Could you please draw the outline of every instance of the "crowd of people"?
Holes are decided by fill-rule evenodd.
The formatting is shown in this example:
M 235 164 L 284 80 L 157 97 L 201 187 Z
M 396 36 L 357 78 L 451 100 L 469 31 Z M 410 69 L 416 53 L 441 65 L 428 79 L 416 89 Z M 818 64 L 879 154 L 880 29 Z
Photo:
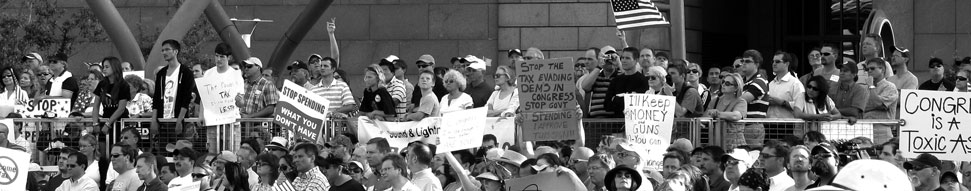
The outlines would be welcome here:
M 586 148 L 572 140 L 517 144 L 507 150 L 497 147 L 495 135 L 485 135 L 481 147 L 435 155 L 436 145 L 415 141 L 399 151 L 392 151 L 387 140 L 379 137 L 359 143 L 354 130 L 329 138 L 329 142 L 272 137 L 269 141 L 257 138 L 232 141 L 231 150 L 198 150 L 183 138 L 190 133 L 184 126 L 185 118 L 203 118 L 195 78 L 208 78 L 236 84 L 227 94 L 235 97 L 241 119 L 273 117 L 281 80 L 256 57 L 234 61 L 231 47 L 222 42 L 213 49 L 215 63 L 181 63 L 178 58 L 182 50 L 179 40 L 166 40 L 160 44 L 163 61 L 152 79 L 123 74 L 132 70 L 132 64 L 110 56 L 97 63 L 88 64 L 88 73 L 75 76 L 67 70 L 68 56 L 57 53 L 46 60 L 36 52 L 24 56 L 21 63 L 0 69 L 0 107 L 22 106 L 48 98 L 71 99 L 70 116 L 92 118 L 95 125 L 80 127 L 82 138 L 57 152 L 58 174 L 32 181 L 27 190 L 162 190 L 195 186 L 207 190 L 505 190 L 505 181 L 540 173 L 552 173 L 588 190 L 799 190 L 831 187 L 840 189 L 913 188 L 917 190 L 967 190 L 971 164 L 939 160 L 929 153 L 910 160 L 902 158 L 891 126 L 874 124 L 873 139 L 858 139 L 862 149 L 838 149 L 815 131 L 787 140 L 766 140 L 763 123 L 729 124 L 721 146 L 692 147 L 690 140 L 676 140 L 664 156 L 662 169 L 650 170 L 644 166 L 648 156 L 621 137 L 605 137 L 598 148 Z M 709 117 L 731 122 L 748 118 L 798 118 L 816 121 L 870 119 L 896 119 L 900 89 L 913 89 L 968 92 L 971 58 L 958 61 L 952 77 L 942 59 L 930 59 L 931 78 L 922 83 L 907 69 L 911 52 L 897 46 L 885 59 L 879 35 L 868 35 L 863 39 L 859 63 L 842 55 L 841 45 L 823 44 L 805 57 L 814 70 L 801 76 L 794 73 L 802 56 L 780 50 L 767 56 L 756 50 L 746 50 L 728 67 L 704 66 L 648 48 L 591 48 L 575 60 L 577 99 L 584 118 L 623 118 L 624 104 L 622 94 L 641 93 L 673 96 L 677 99 L 676 118 Z M 340 68 L 333 23 L 328 23 L 332 56 L 310 55 L 306 61 L 298 60 L 288 65 L 285 78 L 328 100 L 328 118 L 351 119 L 361 116 L 384 121 L 415 121 L 453 111 L 486 106 L 488 117 L 514 117 L 521 112 L 517 87 L 516 63 L 546 58 L 539 48 L 508 50 L 507 59 L 513 64 L 496 66 L 490 82 L 486 75 L 491 61 L 471 55 L 451 58 L 448 65 L 438 63 L 432 55 L 423 54 L 414 63 L 419 72 L 417 83 L 405 78 L 410 63 L 390 54 L 365 68 L 362 97 L 354 98 L 345 73 Z M 115 124 L 120 118 L 151 118 L 149 135 L 153 144 L 137 144 L 142 135 L 136 129 L 122 127 Z M 842 173 L 872 172 L 886 174 L 888 178 L 856 180 Z M 0 139 L 0 147 L 32 152 L 28 143 Z M 176 118 L 176 123 L 160 125 L 159 119 Z M 20 132 L 0 125 L 0 134 Z M 157 154 L 170 143 L 176 143 L 173 149 Z M 6 117 L 25 117 L 7 110 Z M 107 136 L 109 131 L 121 131 L 118 137 Z M 762 64 L 771 56 L 771 68 Z M 110 138 L 118 143 L 103 147 Z M 871 155 L 887 162 L 867 159 Z

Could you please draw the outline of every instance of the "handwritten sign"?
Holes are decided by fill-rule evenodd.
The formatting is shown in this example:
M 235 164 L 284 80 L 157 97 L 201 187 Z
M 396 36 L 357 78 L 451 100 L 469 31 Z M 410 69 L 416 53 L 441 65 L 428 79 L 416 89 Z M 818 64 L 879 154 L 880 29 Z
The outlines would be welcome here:
M 523 140 L 528 141 L 540 141 L 574 139 L 579 139 L 578 124 L 580 116 L 576 112 L 577 107 L 575 77 L 573 68 L 574 62 L 572 58 L 556 58 L 544 60 L 532 60 L 520 63 L 517 67 L 518 77 L 518 87 L 520 99 L 520 108 L 523 109 L 522 117 Z
M 486 119 L 486 125 L 484 129 L 484 135 L 493 134 L 497 139 L 497 146 L 503 149 L 509 149 L 515 142 L 515 135 L 516 131 L 515 126 L 515 118 L 505 118 L 491 117 Z
M 567 110 L 565 111 L 541 112 L 525 112 L 520 114 L 519 116 L 522 121 L 523 141 L 539 141 L 562 140 L 578 140 L 581 138 L 579 124 L 579 114 L 574 110 Z
M 26 187 L 30 156 L 31 155 L 25 152 L 0 147 L 0 153 L 4 153 L 0 157 L 0 190 L 24 190 Z
M 509 180 L 506 181 L 506 190 L 513 191 L 521 191 L 519 190 L 528 191 L 568 191 L 572 190 L 577 191 L 586 190 L 586 186 L 573 181 L 567 176 L 557 176 L 556 173 L 547 172 Z
M 392 122 L 372 120 L 364 116 L 358 118 L 358 139 L 364 141 L 377 137 L 382 137 L 387 139 L 395 154 L 398 150 L 406 147 L 409 142 L 420 141 L 429 144 L 439 145 L 439 135 L 441 128 L 441 118 L 437 117 L 426 118 L 420 121 L 404 122 Z
M 905 158 L 914 158 L 918 155 L 924 153 L 934 154 L 938 158 L 942 160 L 953 160 L 960 161 L 971 158 L 971 128 L 967 128 L 971 121 L 971 93 L 918 90 L 905 89 L 901 91 L 899 102 L 900 108 L 900 118 L 903 122 L 899 129 L 899 147 Z
M 29 102 L 25 105 L 17 105 L 13 111 L 20 114 L 26 118 L 39 118 L 43 117 L 56 118 L 65 118 L 69 117 L 70 109 L 71 105 L 70 103 L 70 99 L 66 98 L 58 98 L 54 99 L 44 99 L 37 102 Z
M 624 112 L 625 118 L 625 126 L 627 142 L 633 144 L 637 148 L 643 149 L 641 152 L 646 155 L 645 160 L 641 160 L 646 169 L 658 171 L 662 169 L 663 156 L 662 154 L 671 142 L 671 136 L 674 118 L 675 104 L 676 104 L 675 97 L 671 96 L 640 94 L 625 94 L 625 108 Z
M 240 114 L 239 109 L 236 105 L 236 95 L 235 90 L 238 89 L 240 84 L 225 80 L 214 79 L 210 77 L 204 77 L 195 79 L 198 91 L 201 99 L 200 103 L 203 109 L 203 117 L 205 125 L 210 126 L 233 123 L 240 118 Z
M 441 128 L 439 132 L 439 142 L 436 154 L 477 147 L 481 146 L 486 122 L 486 117 L 487 111 L 485 107 L 444 113 L 441 119 Z
M 280 98 L 274 110 L 274 123 L 282 126 L 286 129 L 294 132 L 295 137 L 307 140 L 316 140 L 320 137 L 323 126 L 324 118 L 328 104 L 326 100 L 298 85 L 288 80 L 286 80 L 280 94 Z

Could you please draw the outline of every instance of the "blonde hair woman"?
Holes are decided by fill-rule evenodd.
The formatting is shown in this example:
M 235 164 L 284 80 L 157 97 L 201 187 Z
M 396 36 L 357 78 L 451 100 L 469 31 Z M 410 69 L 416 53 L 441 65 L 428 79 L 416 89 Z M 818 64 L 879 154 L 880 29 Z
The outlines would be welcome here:
M 714 104 L 709 105 L 708 109 L 704 115 L 717 119 L 721 119 L 729 123 L 726 128 L 727 133 L 724 139 L 726 148 L 734 148 L 738 146 L 747 144 L 743 135 L 744 125 L 737 123 L 730 123 L 736 121 L 743 119 L 747 110 L 747 102 L 739 96 L 743 93 L 742 87 L 744 84 L 742 78 L 738 73 L 731 73 L 724 76 L 721 86 L 721 94 L 714 100 Z
M 499 66 L 496 70 L 494 77 L 495 83 L 498 87 L 490 96 L 487 102 L 488 111 L 487 116 L 490 117 L 511 117 L 515 116 L 515 112 L 519 106 L 519 97 L 518 90 L 516 87 L 515 71 L 506 66 Z
M 365 88 L 361 106 L 360 106 L 359 111 L 365 114 L 368 118 L 373 119 L 384 120 L 385 117 L 392 117 L 396 113 L 395 106 L 390 94 L 385 87 L 383 83 L 388 76 L 385 76 L 381 67 L 376 64 L 372 64 L 366 68 L 364 79 Z
M 649 94 L 664 95 L 673 96 L 673 88 L 667 85 L 666 79 L 667 73 L 665 69 L 659 66 L 653 66 L 648 69 L 646 76 L 648 80 L 649 90 L 645 93 Z
M 440 101 L 440 113 L 444 113 L 454 111 L 468 109 L 473 107 L 473 101 L 471 96 L 463 92 L 467 86 L 467 81 L 463 74 L 455 70 L 448 70 L 445 74 L 443 79 L 445 88 L 448 92 Z

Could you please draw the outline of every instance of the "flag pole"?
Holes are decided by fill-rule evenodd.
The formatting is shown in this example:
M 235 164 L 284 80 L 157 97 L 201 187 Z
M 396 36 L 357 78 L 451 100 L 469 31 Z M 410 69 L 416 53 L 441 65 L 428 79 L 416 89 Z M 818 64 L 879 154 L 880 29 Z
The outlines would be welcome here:
M 670 0 L 670 9 L 671 25 L 670 29 L 671 37 L 671 43 L 672 53 L 674 58 L 680 58 L 687 59 L 686 55 L 685 36 L 685 27 L 684 4 L 684 0 Z

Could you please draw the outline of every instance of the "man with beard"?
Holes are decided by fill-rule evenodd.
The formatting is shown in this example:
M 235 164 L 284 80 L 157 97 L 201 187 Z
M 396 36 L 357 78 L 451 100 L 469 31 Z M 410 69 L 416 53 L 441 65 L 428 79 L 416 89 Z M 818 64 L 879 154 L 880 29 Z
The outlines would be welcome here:
M 806 146 L 798 145 L 793 147 L 789 154 L 789 162 L 788 164 L 789 172 L 791 172 L 791 176 L 795 183 L 794 185 L 786 189 L 786 191 L 790 191 L 805 190 L 807 186 L 813 183 L 809 176 L 810 168 L 810 162 L 809 158 L 810 150 Z
M 838 171 L 838 163 L 836 156 L 835 147 L 827 143 L 820 143 L 811 150 L 811 172 L 818 176 L 817 180 L 805 188 L 808 189 L 828 185 L 832 183 Z
M 699 155 L 699 159 L 700 163 L 698 166 L 707 177 L 709 180 L 709 187 L 711 191 L 727 191 L 731 185 L 724 177 L 724 170 L 721 166 L 720 160 L 725 153 L 723 149 L 719 146 L 707 146 L 702 149 Z

